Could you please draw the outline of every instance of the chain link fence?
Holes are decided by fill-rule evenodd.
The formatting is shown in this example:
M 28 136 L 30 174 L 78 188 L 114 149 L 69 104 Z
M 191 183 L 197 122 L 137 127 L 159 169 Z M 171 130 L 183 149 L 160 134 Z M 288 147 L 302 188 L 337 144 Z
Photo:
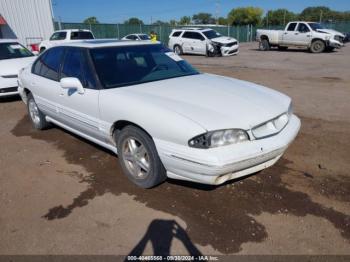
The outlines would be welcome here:
M 137 33 L 142 33 L 149 34 L 153 30 L 158 36 L 158 40 L 166 44 L 168 43 L 170 34 L 173 29 L 180 28 L 184 28 L 185 26 L 156 25 L 144 25 L 108 24 L 101 24 L 103 23 L 95 24 L 73 23 L 65 23 L 55 22 L 55 30 L 64 29 L 86 29 L 91 30 L 96 38 L 116 38 L 120 39 L 128 34 Z M 259 28 L 267 28 L 263 26 L 256 27 L 251 25 L 244 25 L 240 26 L 203 26 L 206 28 L 211 28 L 219 32 L 220 34 L 236 38 L 240 42 L 248 42 L 255 41 L 256 31 Z M 330 23 L 324 24 L 329 28 L 342 32 L 350 32 L 350 21 L 348 22 Z M 268 29 L 284 29 L 284 26 L 269 26 Z M 194 25 L 193 27 L 202 27 L 200 26 Z

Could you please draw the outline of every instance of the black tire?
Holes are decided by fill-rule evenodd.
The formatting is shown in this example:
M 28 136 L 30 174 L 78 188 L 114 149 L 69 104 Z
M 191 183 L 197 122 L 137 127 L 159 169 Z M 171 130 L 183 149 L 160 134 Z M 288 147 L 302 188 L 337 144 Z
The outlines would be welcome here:
M 181 46 L 179 45 L 175 45 L 173 49 L 174 53 L 176 53 L 178 55 L 183 55 L 183 51 Z
M 286 46 L 278 46 L 278 50 L 283 51 L 287 50 L 289 48 Z
M 43 47 L 41 48 L 40 49 L 39 53 L 41 54 L 42 53 L 47 49 Z
M 42 130 L 49 128 L 50 127 L 50 123 L 46 121 L 45 116 L 40 110 L 37 106 L 37 105 L 31 93 L 30 92 L 27 96 L 27 104 L 28 114 L 31 121 L 35 129 Z M 34 116 L 33 110 L 37 111 L 36 112 Z M 30 107 L 35 107 L 35 109 L 33 108 Z
M 124 173 L 133 183 L 142 188 L 151 188 L 163 182 L 166 178 L 166 171 L 160 159 L 154 143 L 151 137 L 145 132 L 139 128 L 129 125 L 122 129 L 117 136 L 117 144 L 118 156 L 120 164 Z M 135 153 L 127 152 L 130 149 L 129 144 L 130 140 L 134 140 L 137 149 L 133 151 Z M 143 163 L 142 166 L 148 167 L 148 170 L 144 169 L 138 165 L 139 162 Z M 134 167 L 135 165 L 141 171 L 139 172 Z M 139 160 L 141 157 L 144 161 Z M 129 160 L 131 156 L 132 160 Z
M 332 47 L 328 46 L 327 48 L 326 46 L 326 51 L 329 52 L 333 52 L 335 49 L 335 47 Z
M 260 41 L 259 44 L 259 50 L 264 51 L 269 51 L 270 49 L 270 44 L 268 40 L 266 39 L 264 39 Z
M 313 41 L 311 45 L 310 50 L 313 53 L 321 53 L 325 51 L 326 46 L 324 41 L 320 40 L 317 40 Z

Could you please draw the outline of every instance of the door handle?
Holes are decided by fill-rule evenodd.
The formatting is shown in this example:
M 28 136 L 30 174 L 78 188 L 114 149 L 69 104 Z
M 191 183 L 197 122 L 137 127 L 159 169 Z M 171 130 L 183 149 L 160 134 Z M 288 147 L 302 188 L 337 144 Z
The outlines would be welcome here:
M 307 35 L 307 37 L 311 37 L 311 35 Z
M 285 35 L 289 33 L 285 32 L 284 35 L 285 33 Z
M 295 33 L 295 35 L 298 35 L 300 33 Z

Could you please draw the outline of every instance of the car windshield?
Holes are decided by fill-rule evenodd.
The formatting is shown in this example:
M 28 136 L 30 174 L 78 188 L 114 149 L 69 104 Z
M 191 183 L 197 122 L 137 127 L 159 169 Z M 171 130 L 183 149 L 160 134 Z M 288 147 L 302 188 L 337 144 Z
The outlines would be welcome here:
M 92 49 L 90 51 L 96 70 L 100 80 L 105 88 L 113 88 L 130 85 L 134 85 L 148 82 L 199 74 L 190 64 L 176 55 L 169 49 L 160 44 L 155 45 L 136 45 L 108 47 Z
M 9 43 L 0 43 L 0 60 L 9 59 L 22 58 L 27 57 L 34 56 L 30 51 L 20 44 L 16 42 L 13 42 Z
M 317 31 L 319 29 L 325 29 L 324 26 L 319 23 L 308 23 L 308 25 L 313 29 L 311 30 Z
M 204 31 L 203 34 L 209 39 L 211 39 L 216 38 L 221 36 L 221 34 L 213 30 L 208 30 L 210 31 Z
M 144 34 L 143 35 L 139 35 L 140 39 L 143 40 L 150 40 L 150 37 L 148 35 Z

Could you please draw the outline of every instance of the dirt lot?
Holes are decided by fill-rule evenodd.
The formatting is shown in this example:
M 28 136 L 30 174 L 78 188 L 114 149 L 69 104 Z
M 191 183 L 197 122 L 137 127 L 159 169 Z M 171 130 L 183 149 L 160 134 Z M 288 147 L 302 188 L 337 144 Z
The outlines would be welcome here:
M 132 251 L 139 254 L 167 253 L 174 254 L 339 254 L 350 254 L 350 70 L 350 45 L 335 53 L 313 54 L 302 51 L 280 51 L 261 52 L 256 50 L 256 44 L 242 44 L 239 56 L 226 58 L 208 58 L 196 56 L 185 56 L 189 61 L 202 71 L 234 77 L 265 85 L 290 95 L 294 100 L 295 113 L 302 118 L 302 131 L 282 159 L 274 166 L 253 176 L 216 187 L 198 185 L 170 180 L 151 190 L 140 189 L 133 185 L 123 176 L 116 157 L 103 149 L 58 128 L 40 132 L 33 129 L 29 122 L 24 104 L 17 99 L 1 99 L 0 107 L 0 254 L 128 254 Z

